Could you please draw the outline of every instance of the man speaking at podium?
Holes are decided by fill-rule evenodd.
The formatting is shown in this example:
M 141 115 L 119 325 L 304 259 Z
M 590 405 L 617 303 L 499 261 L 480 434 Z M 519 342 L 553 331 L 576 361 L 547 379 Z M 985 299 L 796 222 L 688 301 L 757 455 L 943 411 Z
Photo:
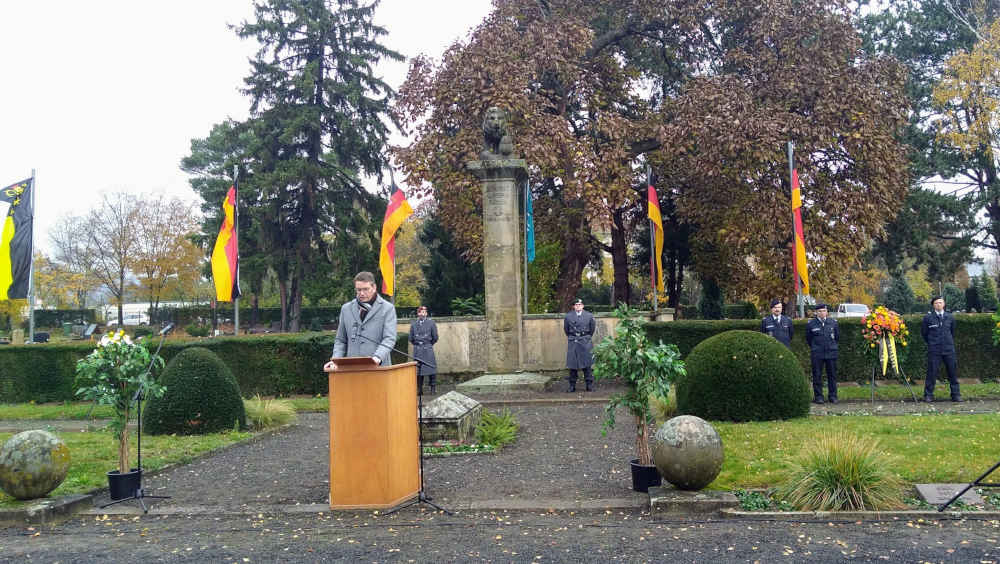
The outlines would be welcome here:
M 371 357 L 377 365 L 390 366 L 390 352 L 396 343 L 397 331 L 397 318 L 394 306 L 377 294 L 374 274 L 363 270 L 354 277 L 356 298 L 344 304 L 341 309 L 335 343 L 330 361 L 324 366 L 324 371 L 337 370 L 335 359 L 346 357 Z

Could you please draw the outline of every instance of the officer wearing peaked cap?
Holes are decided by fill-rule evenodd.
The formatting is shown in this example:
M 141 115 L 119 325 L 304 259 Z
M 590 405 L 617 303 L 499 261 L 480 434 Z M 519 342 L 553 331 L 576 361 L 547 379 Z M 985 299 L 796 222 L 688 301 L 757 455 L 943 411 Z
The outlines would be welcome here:
M 791 349 L 791 340 L 793 332 L 792 320 L 782 314 L 782 310 L 783 306 L 780 300 L 774 299 L 770 303 L 771 314 L 762 319 L 760 329 L 761 332 L 773 337 L 787 347 Z
M 584 310 L 583 300 L 578 298 L 574 301 L 573 310 L 567 313 L 564 320 L 564 331 L 568 339 L 567 358 L 567 366 L 569 371 L 567 392 L 575 392 L 578 370 L 583 370 L 586 387 L 588 392 L 593 390 L 593 368 L 592 339 L 597 325 L 592 314 Z

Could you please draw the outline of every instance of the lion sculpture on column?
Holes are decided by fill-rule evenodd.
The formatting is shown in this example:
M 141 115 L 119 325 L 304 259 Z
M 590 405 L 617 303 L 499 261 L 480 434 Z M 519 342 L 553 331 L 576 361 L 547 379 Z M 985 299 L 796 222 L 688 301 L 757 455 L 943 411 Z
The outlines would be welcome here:
M 489 159 L 510 158 L 514 150 L 512 133 L 510 129 L 507 113 L 503 109 L 494 106 L 489 108 L 485 113 L 482 127 L 484 136 L 484 147 L 480 155 L 483 160 Z

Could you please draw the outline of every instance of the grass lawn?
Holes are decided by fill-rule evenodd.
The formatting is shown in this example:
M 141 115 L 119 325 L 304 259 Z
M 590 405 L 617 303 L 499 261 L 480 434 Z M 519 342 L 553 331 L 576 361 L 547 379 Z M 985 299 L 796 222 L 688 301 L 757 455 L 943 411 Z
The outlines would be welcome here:
M 936 415 L 811 417 L 788 421 L 741 423 L 713 422 L 722 439 L 725 450 L 725 460 L 721 473 L 708 488 L 720 490 L 743 488 L 764 488 L 778 485 L 783 481 L 792 461 L 805 445 L 822 435 L 842 432 L 877 438 L 883 452 L 889 455 L 891 468 L 908 483 L 953 483 L 970 482 L 992 466 L 1000 456 L 1000 414 L 966 415 Z
M 110 432 L 102 430 L 82 432 L 54 432 L 69 446 L 71 461 L 68 476 L 60 486 L 50 493 L 48 497 L 58 497 L 63 495 L 85 493 L 107 486 L 107 471 L 117 469 L 117 444 Z M 143 455 L 143 467 L 145 471 L 157 470 L 169 464 L 181 464 L 189 462 L 199 455 L 251 438 L 252 432 L 229 432 L 192 436 L 152 436 L 144 434 L 142 439 Z M 0 507 L 15 507 L 28 503 L 16 500 L 0 490 Z M 0 444 L 10 438 L 11 433 L 0 433 Z M 133 451 L 132 463 L 135 464 L 135 436 L 131 438 Z
M 1000 399 L 1000 383 L 992 382 L 993 383 L 967 384 L 961 384 L 961 393 L 964 399 L 984 398 Z M 891 384 L 879 382 L 875 390 L 875 400 L 912 400 L 909 390 L 904 385 L 896 383 Z M 869 384 L 855 386 L 838 385 L 838 398 L 844 400 L 871 399 L 871 389 Z M 939 382 L 935 389 L 935 400 L 946 400 L 950 398 L 950 394 L 946 378 L 943 384 Z M 918 399 L 922 399 L 923 393 L 922 383 L 918 386 L 911 384 L 914 393 Z

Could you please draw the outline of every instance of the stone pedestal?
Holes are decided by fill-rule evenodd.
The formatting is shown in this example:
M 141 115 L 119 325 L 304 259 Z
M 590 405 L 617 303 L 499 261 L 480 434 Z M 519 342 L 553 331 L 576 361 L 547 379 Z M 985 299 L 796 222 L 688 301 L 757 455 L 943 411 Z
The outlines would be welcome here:
M 485 295 L 487 329 L 487 373 L 509 373 L 519 371 L 523 363 L 521 315 L 521 274 L 520 229 L 518 195 L 526 177 L 526 161 L 522 159 L 497 158 L 467 162 L 467 169 L 482 180 L 483 190 Z

